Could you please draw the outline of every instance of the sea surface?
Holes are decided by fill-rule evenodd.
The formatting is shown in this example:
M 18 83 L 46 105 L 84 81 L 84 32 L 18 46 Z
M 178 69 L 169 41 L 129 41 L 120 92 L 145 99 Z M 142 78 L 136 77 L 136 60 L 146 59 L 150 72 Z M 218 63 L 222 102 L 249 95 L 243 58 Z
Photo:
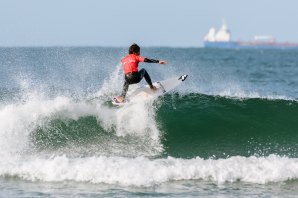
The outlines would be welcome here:
M 169 61 L 167 65 L 140 63 L 139 67 L 147 70 L 153 81 L 156 81 L 188 74 L 187 80 L 174 90 L 155 100 L 146 100 L 128 104 L 120 108 L 112 105 L 110 99 L 121 92 L 123 81 L 123 73 L 120 61 L 127 53 L 127 48 L 89 47 L 26 47 L 21 48 L 0 48 L 0 197 L 199 197 L 298 197 L 298 50 L 222 50 L 195 48 L 141 48 L 141 54 L 145 57 Z M 128 96 L 134 90 L 147 84 L 144 79 L 140 84 L 130 86 Z

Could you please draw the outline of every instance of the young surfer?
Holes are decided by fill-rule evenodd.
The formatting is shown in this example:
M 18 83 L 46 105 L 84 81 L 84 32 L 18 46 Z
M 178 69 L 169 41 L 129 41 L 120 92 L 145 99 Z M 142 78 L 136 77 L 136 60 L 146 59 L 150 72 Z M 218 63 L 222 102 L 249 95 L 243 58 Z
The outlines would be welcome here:
M 125 97 L 128 90 L 129 85 L 139 83 L 142 79 L 144 77 L 149 86 L 151 90 L 156 90 L 156 86 L 153 86 L 151 79 L 149 75 L 145 69 L 138 70 L 138 66 L 139 62 L 156 63 L 162 64 L 166 64 L 166 61 L 157 60 L 146 58 L 140 56 L 140 47 L 136 44 L 132 44 L 129 48 L 129 54 L 121 60 L 122 63 L 124 67 L 125 83 L 124 81 L 123 90 L 121 94 L 121 95 L 114 98 L 115 102 L 120 103 L 124 102 Z

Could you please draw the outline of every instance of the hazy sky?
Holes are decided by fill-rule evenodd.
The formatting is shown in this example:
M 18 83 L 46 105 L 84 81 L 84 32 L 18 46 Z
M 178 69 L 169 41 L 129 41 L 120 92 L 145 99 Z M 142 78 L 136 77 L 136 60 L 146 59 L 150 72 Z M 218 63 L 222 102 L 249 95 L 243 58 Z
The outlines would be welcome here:
M 231 32 L 233 40 L 251 40 L 254 35 L 267 34 L 275 36 L 278 41 L 293 41 L 298 42 L 298 0 L 24 0 L 0 0 L 0 46 L 117 46 L 127 46 L 134 42 L 144 46 L 172 46 L 191 47 L 202 46 L 202 39 L 212 25 L 218 30 L 224 18 Z

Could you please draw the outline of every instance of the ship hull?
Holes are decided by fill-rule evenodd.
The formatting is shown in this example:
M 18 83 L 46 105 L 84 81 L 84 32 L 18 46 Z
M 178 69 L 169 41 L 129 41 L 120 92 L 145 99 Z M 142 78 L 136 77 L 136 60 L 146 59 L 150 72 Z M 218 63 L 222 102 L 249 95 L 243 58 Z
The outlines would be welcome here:
M 213 42 L 205 41 L 204 43 L 204 47 L 207 48 L 229 49 L 298 49 L 298 44 L 286 43 L 266 43 L 248 42 Z

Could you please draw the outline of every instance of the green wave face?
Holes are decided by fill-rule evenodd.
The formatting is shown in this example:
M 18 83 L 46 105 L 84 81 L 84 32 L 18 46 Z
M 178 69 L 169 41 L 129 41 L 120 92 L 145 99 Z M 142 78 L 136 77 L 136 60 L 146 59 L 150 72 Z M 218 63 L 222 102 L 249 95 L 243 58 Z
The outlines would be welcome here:
M 237 155 L 243 156 L 276 154 L 297 157 L 298 135 L 298 106 L 297 102 L 281 100 L 253 99 L 244 99 L 244 100 L 193 94 L 182 96 L 176 95 L 164 97 L 159 109 L 157 118 L 165 133 L 163 140 L 167 155 L 179 157 L 190 157 L 199 156 L 207 158 L 212 157 L 225 157 Z
M 159 141 L 155 141 L 146 136 L 129 135 L 123 136 L 117 136 L 115 133 L 115 129 L 105 130 L 101 125 L 100 120 L 99 122 L 95 116 L 88 116 L 86 117 L 82 117 L 77 120 L 73 120 L 57 118 L 48 118 L 48 120 L 39 125 L 30 135 L 31 148 L 33 152 L 44 152 L 48 154 L 59 154 L 74 157 L 103 156 L 101 155 L 108 156 L 132 157 L 141 156 L 158 156 L 163 150 L 163 149 Z

